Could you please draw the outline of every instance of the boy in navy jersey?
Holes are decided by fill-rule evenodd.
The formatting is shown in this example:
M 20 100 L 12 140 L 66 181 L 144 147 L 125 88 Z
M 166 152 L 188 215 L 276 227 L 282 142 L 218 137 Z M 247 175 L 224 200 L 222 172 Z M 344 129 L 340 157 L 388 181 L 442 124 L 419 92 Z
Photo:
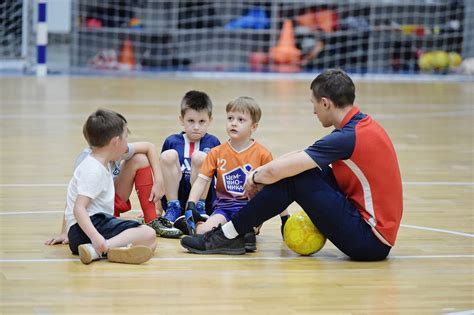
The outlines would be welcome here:
M 165 188 L 165 197 L 162 203 L 165 211 L 164 217 L 170 221 L 175 222 L 177 218 L 183 214 L 183 209 L 189 196 L 192 184 L 196 178 L 207 153 L 214 147 L 220 144 L 218 138 L 206 132 L 212 120 L 212 103 L 208 95 L 203 92 L 191 90 L 184 95 L 180 105 L 181 109 L 179 119 L 184 129 L 182 133 L 170 135 L 164 142 L 160 159 L 160 164 L 162 169 Z M 213 181 L 206 189 L 196 206 L 196 210 L 201 214 L 206 214 L 206 210 L 211 211 L 213 199 L 215 195 Z
M 401 219 L 403 206 L 401 178 L 396 153 L 390 139 L 382 127 L 369 116 L 363 113 L 353 104 L 355 97 L 355 87 L 349 76 L 341 70 L 334 69 L 325 71 L 315 78 L 311 84 L 311 100 L 315 114 L 323 126 L 335 128 L 331 133 L 303 150 L 288 153 L 250 172 L 245 183 L 245 188 L 249 194 L 259 192 L 226 224 L 203 235 L 186 236 L 181 242 L 189 250 L 196 253 L 243 253 L 244 242 L 243 235 L 277 214 L 295 201 L 304 209 L 317 227 L 335 246 L 352 259 L 364 261 L 385 260 L 395 242 Z

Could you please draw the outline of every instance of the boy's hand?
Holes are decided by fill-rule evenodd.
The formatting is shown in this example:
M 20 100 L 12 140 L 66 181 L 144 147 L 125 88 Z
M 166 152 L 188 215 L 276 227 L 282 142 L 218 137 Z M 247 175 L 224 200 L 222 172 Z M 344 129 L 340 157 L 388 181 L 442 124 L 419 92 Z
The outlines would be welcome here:
M 68 244 L 69 242 L 67 235 L 65 233 L 61 233 L 61 234 L 57 236 L 50 239 L 46 240 L 44 244 L 47 245 L 65 244 Z
M 152 201 L 155 203 L 159 202 L 161 200 L 165 193 L 165 191 L 163 183 L 154 182 L 152 188 L 149 199 L 150 203 Z
M 97 235 L 92 239 L 91 239 L 93 247 L 100 257 L 101 256 L 108 251 L 108 245 L 104 237 L 101 235 L 97 233 Z

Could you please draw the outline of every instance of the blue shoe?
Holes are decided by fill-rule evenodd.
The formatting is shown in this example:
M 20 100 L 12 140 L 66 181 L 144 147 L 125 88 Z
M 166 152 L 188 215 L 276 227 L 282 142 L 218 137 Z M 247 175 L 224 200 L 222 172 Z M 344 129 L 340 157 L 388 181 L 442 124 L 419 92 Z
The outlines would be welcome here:
M 182 215 L 182 209 L 179 204 L 170 203 L 167 208 L 166 211 L 165 215 L 163 217 L 173 223 L 177 220 L 176 219 Z
M 202 201 L 198 201 L 196 204 L 196 208 L 195 208 L 197 212 L 201 215 L 207 216 L 205 209 L 205 202 Z

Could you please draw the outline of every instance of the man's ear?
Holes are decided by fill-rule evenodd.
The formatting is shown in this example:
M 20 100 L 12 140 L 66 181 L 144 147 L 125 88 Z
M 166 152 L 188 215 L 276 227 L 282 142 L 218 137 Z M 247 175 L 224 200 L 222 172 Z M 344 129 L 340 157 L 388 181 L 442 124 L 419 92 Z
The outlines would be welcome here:
M 331 99 L 324 97 L 323 96 L 321 101 L 323 105 L 323 106 L 325 109 L 329 109 L 334 105 Z

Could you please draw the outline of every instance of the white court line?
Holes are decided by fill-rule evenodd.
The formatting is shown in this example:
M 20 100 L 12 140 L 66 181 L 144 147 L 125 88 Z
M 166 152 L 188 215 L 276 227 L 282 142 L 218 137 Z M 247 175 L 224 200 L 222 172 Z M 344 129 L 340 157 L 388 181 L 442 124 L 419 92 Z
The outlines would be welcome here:
M 5 216 L 16 215 L 28 215 L 43 214 L 62 213 L 60 214 L 64 213 L 64 211 L 52 210 L 47 210 L 41 211 L 41 210 L 39 211 L 18 211 L 4 212 L 0 212 L 0 216 L 5 215 Z
M 474 182 L 447 181 L 405 181 L 401 184 L 408 186 L 474 186 Z M 0 184 L 0 188 L 24 188 L 45 187 L 67 187 L 68 184 L 64 183 L 7 183 L 3 184 Z
M 202 256 L 191 254 L 190 255 L 197 257 L 174 257 L 160 258 L 156 257 L 151 259 L 151 261 L 169 261 L 173 262 L 186 261 L 256 261 L 264 260 L 269 261 L 293 260 L 297 259 L 301 260 L 306 259 L 312 259 L 320 261 L 323 260 L 349 260 L 347 256 L 326 257 L 322 256 L 316 257 L 304 257 L 300 256 L 290 257 L 250 257 L 252 256 L 242 257 L 229 256 L 225 257 L 216 257 Z M 424 259 L 457 259 L 474 258 L 474 255 L 458 255 L 454 254 L 452 255 L 414 255 L 388 256 L 388 260 Z M 78 262 L 81 260 L 74 258 L 65 258 L 61 259 L 0 259 L 0 263 L 38 263 L 61 262 Z
M 33 183 L 29 184 L 15 183 L 7 184 L 9 183 L 5 184 L 0 184 L 0 187 L 7 188 L 25 188 L 44 187 L 67 187 L 68 185 L 69 184 L 65 184 L 45 183 L 41 183 L 35 184 Z
M 401 224 L 402 227 L 409 228 L 431 231 L 457 235 L 473 238 L 474 238 L 474 234 L 460 232 L 442 229 L 426 227 L 418 226 L 415 225 Z
M 464 311 L 460 311 L 444 313 L 446 315 L 474 315 L 474 310 L 468 310 Z

